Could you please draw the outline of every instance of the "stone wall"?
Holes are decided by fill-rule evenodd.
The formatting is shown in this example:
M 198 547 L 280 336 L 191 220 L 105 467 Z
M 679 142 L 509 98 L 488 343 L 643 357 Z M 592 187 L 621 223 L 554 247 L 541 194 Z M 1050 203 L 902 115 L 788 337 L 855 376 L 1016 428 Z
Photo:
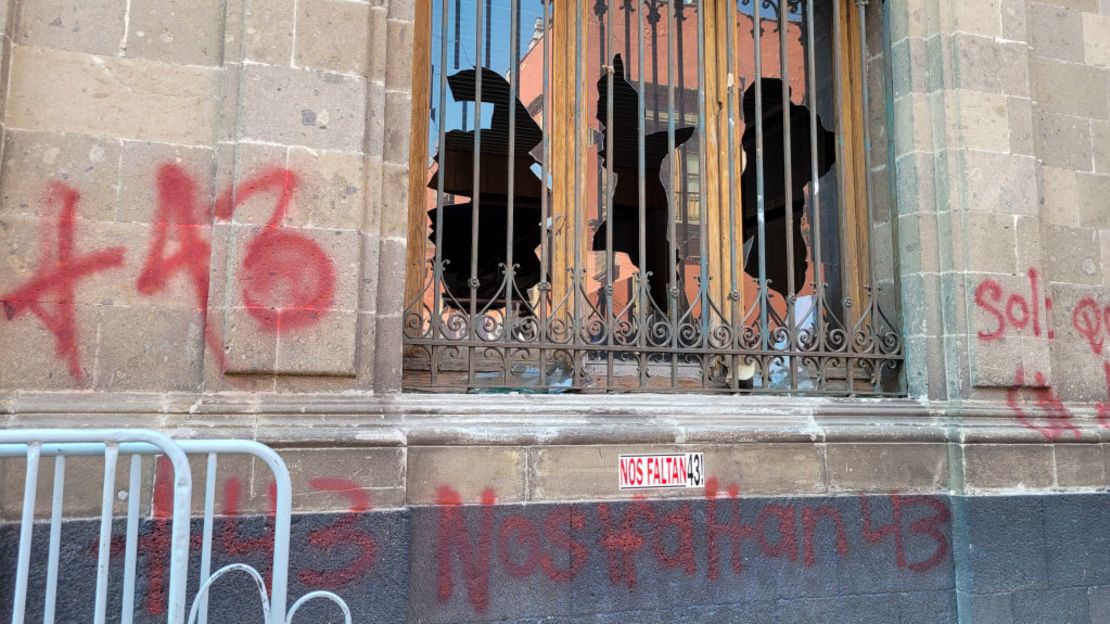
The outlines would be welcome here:
M 911 379 L 927 379 L 930 397 L 1003 399 L 1008 387 L 1047 387 L 1067 401 L 1101 401 L 1107 398 L 1108 375 L 1101 347 L 1106 337 L 1107 234 L 1106 171 L 1101 155 L 1107 147 L 1108 75 L 1105 54 L 1107 7 L 1096 1 L 1053 1 L 892 2 L 895 76 L 895 148 L 898 155 L 897 185 L 901 218 L 909 339 L 918 347 L 911 357 Z
M 900 263 L 882 274 L 901 277 L 909 398 L 880 400 L 681 396 L 431 396 L 399 393 L 410 126 L 411 106 L 414 0 L 1 0 L 3 96 L 0 171 L 0 349 L 0 427 L 150 427 L 180 436 L 257 438 L 280 449 L 292 471 L 297 512 L 306 514 L 295 551 L 318 570 L 346 568 L 365 554 L 364 530 L 374 536 L 373 565 L 342 588 L 371 621 L 494 618 L 473 612 L 461 574 L 447 600 L 428 579 L 446 486 L 468 505 L 495 491 L 497 519 L 523 513 L 537 528 L 559 507 L 588 514 L 592 570 L 573 585 L 544 585 L 537 567 L 522 581 L 511 573 L 528 552 L 492 550 L 503 620 L 539 617 L 521 606 L 533 599 L 563 617 L 621 618 L 652 584 L 689 599 L 680 613 L 716 622 L 739 611 L 856 622 L 861 609 L 885 621 L 1047 622 L 1042 613 L 1075 613 L 1074 622 L 1105 620 L 1108 559 L 1079 558 L 1078 547 L 1105 553 L 1101 537 L 1079 535 L 1106 512 L 1098 495 L 1110 479 L 1110 378 L 1105 341 L 1110 339 L 1110 8 L 1096 0 L 892 0 L 870 3 L 873 24 L 888 13 L 890 50 L 872 41 L 872 65 L 892 63 L 891 124 L 874 132 L 894 169 L 874 168 L 881 188 L 891 183 L 896 198 Z M 634 589 L 613 581 L 598 522 L 601 502 L 622 519 L 641 512 L 616 485 L 617 454 L 667 450 L 706 452 L 709 472 L 756 506 L 834 507 L 853 521 L 846 559 L 756 561 L 746 574 L 757 604 L 707 581 L 704 541 L 698 541 L 694 577 L 679 566 L 656 572 L 649 549 L 633 555 L 650 573 Z M 950 515 L 942 534 L 952 548 L 924 585 L 899 566 L 890 533 L 872 545 L 858 525 L 861 493 L 889 515 L 893 496 L 939 497 Z M 265 514 L 268 477 L 251 461 L 222 461 L 217 499 L 226 513 Z M 95 461 L 72 460 L 66 505 L 74 518 L 95 516 L 101 484 Z M 0 461 L 0 511 L 11 520 L 23 489 L 20 462 Z M 651 503 L 658 519 L 688 502 L 702 531 L 709 502 L 680 492 Z M 339 522 L 348 550 L 322 554 L 312 532 Z M 860 592 L 777 594 L 773 587 L 826 586 L 841 577 Z M 143 515 L 153 515 L 158 490 L 152 461 L 144 465 Z M 862 598 L 869 578 L 890 570 L 887 598 Z M 479 505 L 464 512 L 476 541 L 484 513 Z M 44 514 L 50 484 L 42 481 L 38 500 Z
M 447 486 L 440 488 L 438 506 L 420 505 L 406 510 L 299 515 L 292 524 L 293 542 L 300 545 L 289 569 L 292 597 L 319 589 L 335 591 L 348 602 L 355 622 L 390 624 L 401 622 L 614 622 L 892 624 L 1102 624 L 1110 614 L 1110 543 L 1088 530 L 1110 511 L 1106 495 L 956 497 L 924 495 L 765 498 L 733 494 L 690 500 L 522 505 L 502 502 L 489 489 L 478 506 Z M 76 520 L 66 525 L 67 547 L 62 553 L 60 611 L 69 618 L 83 617 L 92 606 L 98 522 Z M 155 519 L 140 527 L 136 622 L 164 622 L 166 578 L 157 572 L 167 564 L 168 525 Z M 245 561 L 264 570 L 269 562 L 265 516 L 217 517 L 213 541 L 214 565 Z M 247 578 L 228 576 L 211 598 L 213 618 L 250 624 L 262 621 L 256 592 Z M 29 604 L 33 615 L 41 611 L 47 529 L 36 530 Z M 0 567 L 14 566 L 15 525 L 0 525 Z M 337 608 L 318 602 L 297 615 L 299 621 L 340 622 Z M 122 572 L 118 565 L 111 572 L 110 614 L 118 613 Z M 0 589 L 0 617 L 9 617 L 11 584 Z M 200 557 L 194 548 L 190 586 L 196 588 Z M 357 507 L 359 495 L 344 494 Z
M 5 266 L 0 288 L 8 302 L 0 340 L 22 356 L 18 365 L 0 368 L 0 391 L 96 391 L 109 400 L 117 393 L 392 393 L 399 389 L 414 3 L 340 0 L 202 2 L 21 0 L 9 2 L 3 68 L 7 82 L 0 189 Z M 1095 1 L 1050 3 L 893 0 L 870 11 L 871 32 L 882 33 L 883 12 L 889 15 L 892 121 L 875 127 L 877 189 L 893 184 L 899 216 L 899 267 L 880 270 L 883 281 L 901 275 L 909 393 L 942 401 L 1006 401 L 1014 387 L 1049 388 L 1063 400 L 1094 404 L 1108 395 L 1102 347 L 1107 337 L 1105 206 L 1108 108 L 1104 10 Z M 884 41 L 871 41 L 876 108 L 882 105 Z M 893 175 L 886 172 L 887 143 L 893 151 Z M 43 308 L 30 300 L 63 301 Z
M 0 275 L 0 289 L 9 300 L 0 339 L 20 360 L 0 372 L 4 390 L 92 390 L 100 392 L 338 391 L 396 387 L 389 361 L 375 377 L 375 353 L 397 351 L 400 310 L 393 281 L 378 281 L 378 258 L 403 256 L 403 224 L 380 215 L 404 213 L 404 194 L 395 194 L 407 155 L 409 106 L 412 3 L 318 0 L 291 1 L 35 0 L 10 3 L 5 53 L 6 94 L 0 191 L 5 269 Z M 39 307 L 20 300 L 62 302 Z

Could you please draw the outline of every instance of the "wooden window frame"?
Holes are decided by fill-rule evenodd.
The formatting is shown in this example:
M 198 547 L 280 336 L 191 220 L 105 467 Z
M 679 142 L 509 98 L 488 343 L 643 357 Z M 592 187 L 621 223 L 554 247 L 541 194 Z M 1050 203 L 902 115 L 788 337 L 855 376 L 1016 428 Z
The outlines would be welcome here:
M 581 117 L 575 121 L 575 62 L 580 63 L 577 88 L 589 91 L 591 83 L 586 75 L 587 51 L 578 52 L 576 15 L 588 15 L 592 0 L 556 1 L 552 6 L 552 42 L 550 53 L 550 114 L 545 113 L 545 131 L 550 138 L 551 161 L 546 170 L 554 181 L 548 210 L 553 224 L 550 284 L 553 298 L 572 290 L 568 270 L 573 261 L 574 233 L 581 238 L 581 249 L 588 249 L 591 235 L 575 206 L 589 207 L 587 184 L 578 184 L 577 195 L 573 179 L 587 180 L 586 159 L 579 159 L 579 169 L 575 170 L 575 149 L 591 149 L 586 106 L 581 107 Z M 840 5 L 832 36 L 840 40 L 840 58 L 835 61 L 841 78 L 835 98 L 837 102 L 836 124 L 840 222 L 840 258 L 844 301 L 864 302 L 868 299 L 867 285 L 873 283 L 869 240 L 872 223 L 869 214 L 864 124 L 871 123 L 863 106 L 862 86 L 866 78 L 857 0 L 832 0 Z M 728 159 L 721 157 L 728 144 L 728 109 L 730 85 L 734 83 L 724 57 L 727 49 L 725 24 L 736 23 L 737 0 L 701 0 L 705 14 L 706 174 L 705 178 L 707 203 L 702 212 L 708 220 L 710 266 L 716 268 L 712 293 L 718 302 L 728 299 L 731 262 L 723 261 L 730 252 L 728 190 L 719 180 L 728 179 Z M 427 270 L 426 191 L 429 157 L 427 140 L 431 99 L 432 1 L 416 3 L 412 81 L 411 150 L 409 157 L 407 250 L 404 293 L 406 306 L 422 296 L 428 280 Z M 735 181 L 733 201 L 739 205 L 739 182 L 744 165 L 743 152 L 738 149 L 731 178 Z M 844 325 L 853 328 L 865 311 L 862 305 L 848 306 L 844 311 Z M 742 219 L 736 219 L 735 241 L 743 241 Z M 734 146 L 741 143 L 739 123 L 734 130 Z M 732 106 L 740 107 L 740 94 L 733 92 Z M 581 314 L 579 308 L 566 314 Z

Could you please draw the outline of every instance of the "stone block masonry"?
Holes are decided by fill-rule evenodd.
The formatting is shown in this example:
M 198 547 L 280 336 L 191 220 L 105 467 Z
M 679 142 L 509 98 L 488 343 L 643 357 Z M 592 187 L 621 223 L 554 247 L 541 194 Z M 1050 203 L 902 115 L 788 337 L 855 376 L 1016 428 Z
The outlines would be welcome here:
M 375 385 L 377 273 L 383 162 L 408 162 L 404 155 L 386 155 L 385 148 L 406 151 L 406 145 L 385 137 L 385 127 L 407 127 L 409 78 L 412 11 L 359 0 L 191 2 L 145 0 L 5 2 L 3 144 L 0 190 L 3 254 L 12 270 L 0 274 L 0 295 L 7 313 L 0 325 L 0 342 L 41 357 L 0 373 L 3 390 L 185 391 L 200 392 L 321 389 L 371 392 Z M 46 229 L 57 237 L 63 209 L 73 213 L 65 248 L 49 247 Z M 112 253 L 111 262 L 68 263 L 68 256 L 102 261 L 101 253 Z M 57 201 L 56 184 L 65 184 L 71 203 Z M 136 344 L 135 332 L 157 339 Z M 391 37 L 399 53 L 385 55 Z
M 900 292 L 908 396 L 878 400 L 734 396 L 432 396 L 401 393 L 402 329 L 411 188 L 422 188 L 427 170 L 410 171 L 415 109 L 414 50 L 431 33 L 422 20 L 438 0 L 0 0 L 0 427 L 150 427 L 180 436 L 256 438 L 279 449 L 291 469 L 294 491 L 292 594 L 335 590 L 354 608 L 355 622 L 647 623 L 1104 624 L 1110 621 L 1110 497 L 1110 61 L 1110 2 L 1095 0 L 888 0 L 868 7 L 874 195 L 894 198 L 898 253 L 875 262 L 884 298 Z M 243 560 L 266 570 L 270 480 L 251 460 L 227 458 L 217 474 L 216 563 Z M 91 602 L 100 483 L 96 461 L 71 462 L 63 559 L 64 613 L 81 613 Z M 153 460 L 144 464 L 138 621 L 157 622 L 164 613 L 166 477 Z M 645 498 L 616 488 L 620 453 L 704 452 L 711 481 L 706 491 L 658 491 Z M 22 468 L 0 461 L 0 579 L 12 568 Z M 258 622 L 257 599 L 243 580 L 231 578 L 212 595 L 229 622 Z M 46 540 L 41 527 L 35 534 L 31 604 L 40 604 Z M 336 622 L 339 614 L 319 604 L 302 621 Z M 0 621 L 9 617 L 11 584 L 0 582 Z M 118 542 L 113 548 L 112 587 L 123 581 Z M 38 518 L 47 512 L 50 485 L 40 481 Z
M 296 596 L 315 589 L 335 590 L 347 600 L 357 622 L 533 622 L 540 621 L 733 622 L 912 623 L 976 622 L 1101 624 L 1110 588 L 1110 543 L 1088 529 L 1110 512 L 1110 499 L 1100 495 L 999 496 L 970 498 L 927 495 L 757 498 L 720 490 L 711 482 L 704 499 L 547 504 L 502 504 L 491 489 L 469 501 L 448 485 L 441 486 L 435 505 L 371 512 L 368 497 L 336 478 L 319 478 L 311 484 L 321 492 L 336 491 L 349 505 L 347 512 L 298 515 L 294 519 L 291 589 Z M 245 561 L 265 571 L 269 558 L 266 515 L 236 516 L 240 493 L 234 486 L 225 493 L 215 532 L 215 562 Z M 92 602 L 97 523 L 90 520 L 66 524 L 67 548 L 63 551 L 61 612 L 77 615 Z M 166 520 L 153 519 L 140 528 L 138 622 L 157 622 L 163 616 L 168 533 Z M 230 579 L 212 596 L 212 610 L 240 622 L 261 621 L 250 583 Z M 31 604 L 40 604 L 46 530 L 36 530 Z M 14 565 L 15 526 L 1 525 L 0 567 Z M 303 615 L 307 621 L 330 622 L 338 615 L 320 604 Z M 0 595 L 0 618 L 10 606 L 10 584 Z M 117 566 L 111 580 L 117 589 L 122 577 Z M 961 517 L 961 529 L 953 529 L 954 515 Z M 194 547 L 193 575 L 199 564 Z

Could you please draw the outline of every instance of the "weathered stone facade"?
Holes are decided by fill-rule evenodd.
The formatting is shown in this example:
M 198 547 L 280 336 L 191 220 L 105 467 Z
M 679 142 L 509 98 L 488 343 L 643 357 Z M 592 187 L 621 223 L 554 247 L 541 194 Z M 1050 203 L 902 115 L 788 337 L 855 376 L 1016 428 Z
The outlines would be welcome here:
M 995 570 L 1032 540 L 1065 555 L 1088 538 L 1093 552 L 1105 552 L 1105 538 L 1025 526 L 1021 509 L 1083 509 L 1093 535 L 1110 512 L 1096 495 L 1110 484 L 1110 140 L 1110 4 L 1103 0 L 889 0 L 890 57 L 877 45 L 872 61 L 893 67 L 893 117 L 874 142 L 895 166 L 886 179 L 896 197 L 901 290 L 909 397 L 890 400 L 683 396 L 438 396 L 401 393 L 401 324 L 407 223 L 412 66 L 417 0 L 0 0 L 3 37 L 0 178 L 0 296 L 31 293 L 42 305 L 7 304 L 0 325 L 0 427 L 148 427 L 187 437 L 247 437 L 278 447 L 293 471 L 296 512 L 390 511 L 368 523 L 386 560 L 404 566 L 409 523 L 435 539 L 431 508 L 444 504 L 445 486 L 467 505 L 493 490 L 499 507 L 614 501 L 614 516 L 627 517 L 632 496 L 617 489 L 616 458 L 621 452 L 704 451 L 709 473 L 746 496 L 771 497 L 816 510 L 824 498 L 858 494 L 942 496 L 952 522 L 943 531 L 952 548 L 919 597 L 902 577 L 883 590 L 908 597 L 896 616 L 812 615 L 843 606 L 867 584 L 796 607 L 816 621 L 1103 622 L 1110 611 L 1110 559 L 1058 557 L 1052 574 L 1030 555 L 1010 558 L 1025 574 Z M 485 610 L 461 615 L 462 578 L 438 615 L 435 588 L 413 589 L 430 571 L 413 568 L 384 616 L 362 601 L 364 621 L 486 621 Z M 581 585 L 516 589 L 512 573 L 498 577 L 508 595 L 557 602 L 548 613 L 590 622 L 637 607 L 626 598 L 575 601 Z M 220 483 L 237 480 L 237 512 L 266 513 L 268 477 L 247 461 L 222 465 Z M 73 513 L 90 517 L 99 506 L 99 472 L 72 472 Z M 686 595 L 701 621 L 741 621 L 710 607 L 741 600 L 701 588 Z M 9 519 L 22 489 L 21 469 L 7 461 L 0 483 L 1 504 Z M 1014 534 L 984 530 L 991 513 L 1014 514 Z M 493 613 L 505 622 L 546 613 L 514 609 L 501 597 Z M 783 601 L 770 577 L 751 589 L 760 600 Z M 420 541 L 410 558 L 430 568 L 429 546 Z M 985 560 L 971 546 L 986 542 L 999 557 Z M 839 573 L 850 577 L 869 562 L 856 558 Z M 467 510 L 476 532 L 481 508 Z M 256 301 L 282 311 L 259 314 Z M 152 465 L 144 487 L 156 490 Z

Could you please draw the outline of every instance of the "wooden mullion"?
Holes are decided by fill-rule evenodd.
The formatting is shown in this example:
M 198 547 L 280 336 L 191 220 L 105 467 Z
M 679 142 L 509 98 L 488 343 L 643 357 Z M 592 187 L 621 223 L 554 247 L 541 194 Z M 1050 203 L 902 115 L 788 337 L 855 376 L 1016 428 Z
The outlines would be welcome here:
M 551 146 L 550 174 L 552 178 L 552 200 L 550 204 L 550 216 L 552 224 L 551 259 L 552 305 L 557 305 L 567 300 L 571 293 L 571 282 L 568 271 L 573 261 L 573 249 L 569 247 L 573 225 L 573 153 L 574 145 L 573 128 L 574 100 L 575 12 L 571 2 L 555 2 L 552 29 L 552 57 L 550 93 L 544 95 L 545 113 L 549 121 L 545 126 Z M 569 308 L 563 307 L 560 316 L 565 319 Z
M 412 70 L 412 110 L 410 124 L 410 148 L 409 161 L 407 239 L 404 299 L 403 304 L 406 308 L 422 299 L 428 278 L 428 265 L 426 256 L 428 248 L 427 203 L 426 185 L 428 176 L 427 141 L 429 126 L 431 62 L 431 2 L 416 2 L 414 19 L 414 54 Z M 443 110 L 439 118 L 443 123 Z
M 858 12 L 852 0 L 835 0 L 843 3 L 841 30 L 842 35 L 841 62 L 843 87 L 840 104 L 843 123 L 844 160 L 842 167 L 841 191 L 845 196 L 843 204 L 845 211 L 841 220 L 843 276 L 843 296 L 852 298 L 852 306 L 845 310 L 845 322 L 850 329 L 862 315 L 866 297 L 864 286 L 870 282 L 870 260 L 867 256 L 869 229 L 869 217 L 867 207 L 866 178 L 863 131 L 866 113 L 862 106 L 862 86 L 865 79 L 864 69 L 860 64 L 862 43 L 859 39 Z

